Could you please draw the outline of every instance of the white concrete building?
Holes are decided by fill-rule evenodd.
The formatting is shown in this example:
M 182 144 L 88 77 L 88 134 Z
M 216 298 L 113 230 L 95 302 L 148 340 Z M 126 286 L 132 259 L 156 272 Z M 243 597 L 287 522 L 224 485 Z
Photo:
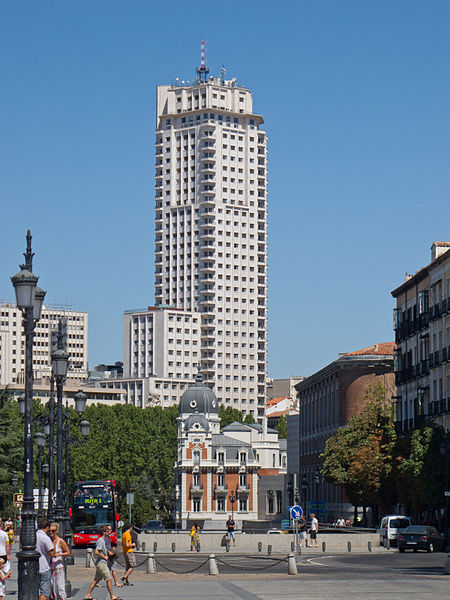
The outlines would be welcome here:
M 36 379 L 46 379 L 51 377 L 51 332 L 56 330 L 60 318 L 66 319 L 67 325 L 67 350 L 69 358 L 67 381 L 84 380 L 88 374 L 88 312 L 74 310 L 70 307 L 60 306 L 43 306 L 42 315 L 36 326 L 33 348 L 33 372 Z M 25 375 L 25 339 L 22 323 L 22 312 L 13 304 L 2 302 L 0 306 L 0 385 L 6 385 L 16 383 L 23 383 Z
M 261 129 L 263 118 L 253 112 L 251 91 L 238 86 L 235 81 L 206 77 L 206 69 L 203 64 L 194 85 L 162 85 L 157 88 L 156 161 L 156 216 L 155 303 L 159 306 L 172 307 L 200 315 L 200 363 L 205 382 L 214 389 L 219 402 L 252 414 L 261 422 L 264 415 L 266 370 L 267 331 L 267 140 L 265 131 Z

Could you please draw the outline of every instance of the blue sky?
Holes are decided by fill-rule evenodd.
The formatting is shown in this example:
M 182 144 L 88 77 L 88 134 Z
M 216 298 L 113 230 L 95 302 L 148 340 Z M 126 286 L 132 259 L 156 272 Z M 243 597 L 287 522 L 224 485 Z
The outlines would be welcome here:
M 405 271 L 414 272 L 428 262 L 433 240 L 450 240 L 449 165 L 449 111 L 450 5 L 449 1 L 353 0 L 203 3 L 99 0 L 5 1 L 0 2 L 0 193 L 1 203 L 0 256 L 0 299 L 14 300 L 9 277 L 16 272 L 24 250 L 26 229 L 32 228 L 35 268 L 49 303 L 68 304 L 89 312 L 89 364 L 122 360 L 122 311 L 153 304 L 155 85 L 192 77 L 199 60 L 201 39 L 207 40 L 207 63 L 216 75 L 224 62 L 228 74 L 252 90 L 255 111 L 264 116 L 269 139 L 269 376 L 309 375 L 343 353 L 393 339 L 391 290 L 402 282 Z

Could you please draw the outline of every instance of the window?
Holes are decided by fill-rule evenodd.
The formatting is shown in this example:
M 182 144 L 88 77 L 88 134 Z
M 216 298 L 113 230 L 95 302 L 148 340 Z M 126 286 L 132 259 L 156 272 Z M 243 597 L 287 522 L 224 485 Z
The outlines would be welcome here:
M 222 487 L 224 486 L 224 473 L 218 473 L 217 478 L 217 486 Z
M 193 498 L 192 504 L 193 512 L 200 512 L 200 499 L 195 498 L 194 500 Z
M 193 461 L 194 465 L 199 465 L 200 463 L 200 451 L 196 450 L 193 453 Z
M 225 512 L 225 498 L 223 497 L 218 497 L 217 500 L 217 511 L 220 512 Z
M 247 511 L 247 498 L 239 498 L 239 511 Z

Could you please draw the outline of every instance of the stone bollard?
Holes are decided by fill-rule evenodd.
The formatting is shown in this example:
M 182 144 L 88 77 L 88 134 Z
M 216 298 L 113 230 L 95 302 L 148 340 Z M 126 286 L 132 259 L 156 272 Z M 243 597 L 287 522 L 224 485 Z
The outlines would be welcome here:
M 258 552 L 262 552 L 262 542 L 258 542 Z
M 148 572 L 150 574 L 158 572 L 156 570 L 156 564 L 153 553 L 149 553 L 148 555 L 147 564 L 147 574 Z
M 271 555 L 272 553 L 272 545 L 268 545 L 267 552 L 268 555 Z
M 326 552 L 326 542 L 324 541 L 322 541 L 322 552 Z
M 141 547 L 142 547 L 142 551 L 145 552 L 146 548 L 146 546 L 145 542 L 142 542 Z
M 156 553 L 157 551 L 158 542 L 157 544 L 156 540 L 153 544 L 153 552 Z
M 368 551 L 371 552 L 372 552 L 372 542 L 370 541 L 368 541 Z
M 288 558 L 288 574 L 291 575 L 298 575 L 297 565 L 296 562 L 294 553 L 289 553 Z
M 87 548 L 86 555 L 86 560 L 85 567 L 88 568 L 91 566 L 92 556 L 93 551 L 92 548 Z
M 176 545 L 174 541 L 172 544 L 172 552 L 174 553 L 176 550 Z
M 347 544 L 347 548 L 348 552 L 351 552 L 352 544 L 351 546 L 351 541 L 348 541 Z
M 443 572 L 445 574 L 450 575 L 450 554 L 449 554 L 444 565 Z
M 210 554 L 209 557 L 209 575 L 217 575 L 220 573 L 219 572 L 216 560 L 214 554 Z

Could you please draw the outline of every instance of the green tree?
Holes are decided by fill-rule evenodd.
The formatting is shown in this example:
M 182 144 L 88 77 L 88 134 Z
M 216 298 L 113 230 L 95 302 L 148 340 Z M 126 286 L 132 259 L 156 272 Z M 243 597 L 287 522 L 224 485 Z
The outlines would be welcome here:
M 441 446 L 445 447 L 445 443 L 448 438 L 443 427 L 429 420 L 422 428 L 413 432 L 410 440 L 403 440 L 404 445 L 409 446 L 405 448 L 404 457 L 400 459 L 399 470 L 399 482 L 398 489 L 400 502 L 409 508 L 413 517 L 419 521 L 422 512 L 429 510 L 438 510 L 443 507 L 446 476 L 445 470 L 446 468 L 445 457 L 441 452 Z
M 17 402 L 13 400 L 12 393 L 7 389 L 0 392 L 0 514 L 3 516 L 12 516 L 12 500 L 13 488 L 11 482 L 14 471 L 17 471 L 19 481 L 23 479 L 23 428 L 22 419 L 19 413 Z
M 224 405 L 219 405 L 219 416 L 221 420 L 221 428 L 225 427 L 233 422 L 237 422 L 242 423 L 243 421 L 243 416 L 241 411 L 230 406 L 225 407 Z
M 287 419 L 286 415 L 281 415 L 276 426 L 276 430 L 278 431 L 278 435 L 280 439 L 286 439 L 287 437 Z
M 243 422 L 247 424 L 256 424 L 256 422 L 253 415 L 251 413 L 247 413 L 245 417 Z
M 351 418 L 346 427 L 339 428 L 335 435 L 327 441 L 325 451 L 321 456 L 323 463 L 322 471 L 326 480 L 337 485 L 343 486 L 350 501 L 355 505 L 379 507 L 386 512 L 392 507 L 396 500 L 395 489 L 395 478 L 398 459 L 396 453 L 396 436 L 393 419 L 391 401 L 387 398 L 385 388 L 378 382 L 373 386 L 369 386 L 364 398 L 365 402 L 364 408 L 360 414 Z

